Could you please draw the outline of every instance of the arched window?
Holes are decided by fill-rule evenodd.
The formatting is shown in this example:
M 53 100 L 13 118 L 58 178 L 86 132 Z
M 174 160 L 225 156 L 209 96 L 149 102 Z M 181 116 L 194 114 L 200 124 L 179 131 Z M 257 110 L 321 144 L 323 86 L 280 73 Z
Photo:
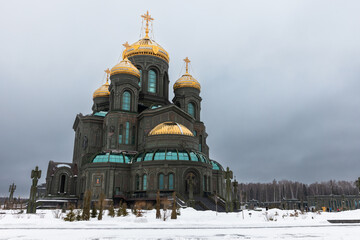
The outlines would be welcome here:
M 210 192 L 211 180 L 210 176 L 208 176 L 207 187 L 208 192 Z
M 205 191 L 206 193 L 207 189 L 207 178 L 204 174 L 203 179 L 203 191 Z
M 195 108 L 193 103 L 188 103 L 188 112 L 191 116 L 195 117 Z
M 173 190 L 174 188 L 174 174 L 172 173 L 170 173 L 168 178 L 169 184 L 168 182 L 169 190 Z
M 140 182 L 139 175 L 136 175 L 135 180 L 135 188 L 136 190 L 140 190 Z
M 139 70 L 140 74 L 140 78 L 139 85 L 141 89 L 142 81 L 142 70 L 141 69 Z
M 162 174 L 159 174 L 158 181 L 159 179 L 158 183 L 159 181 L 159 190 L 163 190 L 164 188 L 164 174 L 160 173 Z
M 119 134 L 119 144 L 122 144 L 123 140 L 122 141 L 123 137 L 123 124 L 120 125 Z
M 156 77 L 157 79 L 156 72 L 153 70 L 149 70 L 148 75 L 148 92 L 152 93 L 156 93 Z
M 129 122 L 126 122 L 125 137 L 125 144 L 129 144 L 129 129 L 130 128 L 129 124 L 130 126 Z
M 200 135 L 199 138 L 199 151 L 202 152 L 202 135 Z
M 134 145 L 135 144 L 136 134 L 135 136 L 136 132 L 136 129 L 134 125 L 132 128 L 132 137 L 131 144 Z
M 130 111 L 131 96 L 130 92 L 126 91 L 123 93 L 122 100 L 122 110 L 126 111 Z
M 65 187 L 66 177 L 63 173 L 63 175 L 61 175 L 60 180 L 60 193 L 65 193 Z
M 145 173 L 143 176 L 143 190 L 146 191 L 147 189 L 147 176 Z

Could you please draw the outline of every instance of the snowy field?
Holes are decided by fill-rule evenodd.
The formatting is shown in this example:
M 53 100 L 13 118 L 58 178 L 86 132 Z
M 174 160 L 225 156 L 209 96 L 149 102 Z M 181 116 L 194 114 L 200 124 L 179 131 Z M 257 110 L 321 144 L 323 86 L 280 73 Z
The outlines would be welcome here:
M 136 217 L 131 213 L 126 217 L 119 217 L 111 218 L 105 213 L 103 220 L 91 219 L 90 221 L 68 222 L 54 217 L 54 210 L 41 210 L 35 215 L 19 214 L 14 211 L 0 211 L 7 214 L 0 214 L 0 240 L 7 239 L 80 239 L 193 239 L 324 239 L 328 240 L 352 239 L 356 240 L 360 239 L 360 224 L 331 224 L 326 221 L 330 219 L 360 219 L 360 210 L 330 213 L 324 212 L 299 214 L 294 217 L 294 211 L 290 211 L 276 209 L 257 211 L 250 211 L 246 210 L 242 213 L 218 213 L 210 211 L 198 211 L 188 208 L 181 210 L 181 215 L 175 220 L 167 219 L 166 221 L 155 219 L 155 210 L 145 212 L 143 217 Z

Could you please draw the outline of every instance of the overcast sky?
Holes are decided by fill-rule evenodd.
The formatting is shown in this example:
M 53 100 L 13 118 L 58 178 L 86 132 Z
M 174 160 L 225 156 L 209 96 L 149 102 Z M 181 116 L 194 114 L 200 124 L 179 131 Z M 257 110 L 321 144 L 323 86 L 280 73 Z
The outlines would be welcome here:
M 308 183 L 333 179 L 340 180 L 353 180 L 360 175 L 360 13 L 360 1 L 309 0 L 305 1 L 259 1 L 255 0 L 243 1 L 88 1 L 1 1 L 0 14 L 0 122 L 0 196 L 8 195 L 8 186 L 14 181 L 18 187 L 15 195 L 28 196 L 31 182 L 29 173 L 37 164 L 43 171 L 41 182 L 45 182 L 48 161 L 72 162 L 74 134 L 72 127 L 76 113 L 91 114 L 92 94 L 104 81 L 104 69 L 110 68 L 117 63 L 122 52 L 124 42 L 133 43 L 139 39 L 142 21 L 140 15 L 148 10 L 155 19 L 153 26 L 154 39 L 170 53 L 170 101 L 173 96 L 172 85 L 180 76 L 184 65 L 182 60 L 187 56 L 191 59 L 191 73 L 201 84 L 202 108 L 201 117 L 207 128 L 211 158 L 232 169 L 239 182 L 265 182 L 284 179 Z

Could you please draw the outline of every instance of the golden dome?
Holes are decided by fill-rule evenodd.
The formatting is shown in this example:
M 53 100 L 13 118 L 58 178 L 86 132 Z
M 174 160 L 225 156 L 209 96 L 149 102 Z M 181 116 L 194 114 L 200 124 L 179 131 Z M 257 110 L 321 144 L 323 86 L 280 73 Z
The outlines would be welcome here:
M 137 55 L 150 55 L 158 57 L 164 60 L 169 63 L 169 56 L 166 50 L 153 40 L 147 37 L 145 37 L 136 42 L 131 45 L 125 44 L 123 45 L 127 46 L 123 53 L 123 58 L 126 58 Z
M 180 88 L 186 87 L 190 87 L 195 88 L 199 90 L 201 89 L 200 83 L 194 78 L 190 74 L 186 73 L 175 82 L 174 87 L 173 85 L 174 90 Z
M 110 72 L 108 68 L 107 70 L 104 71 L 108 74 L 107 75 L 106 83 L 104 84 L 96 90 L 93 94 L 93 99 L 97 97 L 108 97 L 110 94 L 109 90 L 107 89 L 109 89 L 109 85 L 110 85 L 108 80 L 109 78 L 109 74 Z
M 193 134 L 188 128 L 181 124 L 174 122 L 164 122 L 160 124 L 159 124 L 150 131 L 149 136 L 160 135 L 170 134 L 173 135 L 181 135 L 194 136 Z
M 139 78 L 140 78 L 140 72 L 126 57 L 125 59 L 121 61 L 111 69 L 110 77 L 116 74 L 130 74 L 135 76 Z
M 138 41 L 130 45 L 126 42 L 124 45 L 126 49 L 123 52 L 123 58 L 126 58 L 137 55 L 150 55 L 158 57 L 164 60 L 169 63 L 169 56 L 166 50 L 153 40 L 149 38 L 148 32 L 149 34 L 149 21 L 155 20 L 149 15 L 149 14 L 148 10 L 147 13 L 141 16 L 146 22 L 146 26 L 145 30 L 146 36 Z
M 174 90 L 180 88 L 186 87 L 190 87 L 195 88 L 199 90 L 201 89 L 200 83 L 190 74 L 189 75 L 188 68 L 188 64 L 190 61 L 187 56 L 184 60 L 186 63 L 186 73 L 175 82 L 173 86 Z

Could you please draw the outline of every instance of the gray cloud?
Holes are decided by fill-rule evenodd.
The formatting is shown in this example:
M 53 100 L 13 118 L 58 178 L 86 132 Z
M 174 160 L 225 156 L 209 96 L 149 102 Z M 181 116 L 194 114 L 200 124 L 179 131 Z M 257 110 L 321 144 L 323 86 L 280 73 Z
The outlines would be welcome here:
M 359 3 L 355 1 L 263 1 L 183 1 L 175 2 L 161 1 L 137 1 L 133 3 L 114 1 L 63 1 L 59 2 L 37 1 L 20 1 L 3 3 L 0 12 L 0 90 L 1 131 L 0 146 L 0 193 L 5 196 L 12 180 L 19 186 L 15 195 L 28 196 L 31 170 L 37 164 L 43 171 L 43 182 L 49 160 L 70 162 L 72 158 L 73 137 L 72 124 L 77 113 L 91 113 L 92 93 L 104 80 L 103 70 L 116 64 L 122 52 L 122 45 L 125 41 L 134 42 L 139 38 L 141 23 L 140 15 L 148 9 L 154 18 L 154 38 L 171 54 L 170 71 L 171 84 L 176 81 L 183 66 L 182 60 L 187 56 L 191 59 L 192 72 L 202 85 L 202 119 L 207 126 L 211 157 L 226 166 L 230 166 L 240 181 L 270 181 L 275 178 L 309 182 L 333 179 L 353 180 L 358 177 L 360 135 L 359 120 L 360 116 L 359 73 L 360 56 Z

